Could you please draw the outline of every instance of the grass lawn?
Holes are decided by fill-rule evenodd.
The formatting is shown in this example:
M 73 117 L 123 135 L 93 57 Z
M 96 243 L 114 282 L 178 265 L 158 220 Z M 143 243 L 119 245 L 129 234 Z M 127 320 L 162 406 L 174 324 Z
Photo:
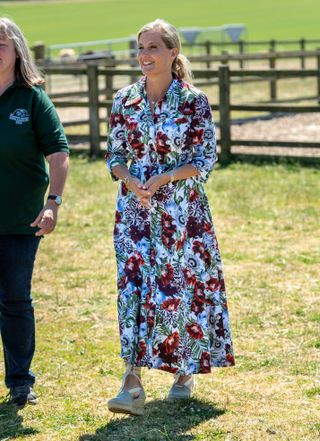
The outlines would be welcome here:
M 164 399 L 172 381 L 171 374 L 155 371 L 144 371 L 143 376 L 147 394 L 145 417 L 115 416 L 108 411 L 106 401 L 118 391 L 123 366 L 118 354 L 119 348 L 116 307 L 116 270 L 112 240 L 113 220 L 117 184 L 112 183 L 101 160 L 88 162 L 86 158 L 72 157 L 70 174 L 57 232 L 43 240 L 38 256 L 34 278 L 34 296 L 37 320 L 37 351 L 33 366 L 38 377 L 36 389 L 40 396 L 40 404 L 16 412 L 0 401 L 0 440 L 33 441 L 171 441 L 261 440 L 314 441 L 320 437 L 320 387 L 319 364 L 320 359 L 319 242 L 320 237 L 319 169 L 285 164 L 271 165 L 233 164 L 227 168 L 216 168 L 206 187 L 214 216 L 224 264 L 237 366 L 233 368 L 214 369 L 213 375 L 199 376 L 194 399 L 182 405 L 168 404 Z M 4 396 L 7 390 L 1 385 L 0 396 Z
M 65 43 L 123 37 L 134 34 L 145 23 L 159 17 L 166 19 L 178 27 L 199 27 L 220 26 L 224 24 L 237 23 L 245 24 L 247 28 L 247 38 L 252 40 L 263 39 L 286 39 L 319 38 L 320 1 L 316 0 L 271 0 L 263 2 L 258 2 L 254 0 L 229 0 L 223 3 L 217 0 L 164 0 L 160 1 L 148 0 L 48 0 L 43 2 L 35 1 L 0 1 L 0 14 L 13 18 L 23 29 L 30 43 L 40 40 L 46 44 Z

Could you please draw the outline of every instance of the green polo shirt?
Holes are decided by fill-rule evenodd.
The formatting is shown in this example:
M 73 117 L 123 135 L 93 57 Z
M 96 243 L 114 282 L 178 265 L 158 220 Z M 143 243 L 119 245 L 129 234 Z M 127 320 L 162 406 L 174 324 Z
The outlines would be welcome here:
M 0 97 L 0 234 L 33 234 L 39 229 L 29 227 L 43 207 L 44 197 L 49 181 L 45 157 L 53 153 L 69 151 L 63 128 L 52 102 L 41 87 L 28 88 L 16 81 L 13 85 L 6 90 Z

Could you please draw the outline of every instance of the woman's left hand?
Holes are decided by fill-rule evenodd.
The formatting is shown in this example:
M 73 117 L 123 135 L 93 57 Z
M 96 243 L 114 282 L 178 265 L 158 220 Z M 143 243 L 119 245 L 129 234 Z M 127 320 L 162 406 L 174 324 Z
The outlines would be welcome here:
M 57 221 L 57 215 L 58 207 L 53 202 L 49 201 L 41 211 L 35 220 L 31 224 L 32 227 L 38 227 L 39 229 L 35 234 L 36 236 L 40 236 L 51 233 L 54 229 L 56 225 Z
M 160 187 L 168 183 L 169 182 L 169 178 L 167 174 L 163 173 L 164 174 L 156 175 L 152 176 L 144 185 L 145 189 L 149 191 L 151 193 L 150 194 L 149 198 L 144 198 L 140 200 L 140 204 L 144 206 L 148 205 L 147 204 L 151 206 L 151 199 L 154 194 L 158 191 Z
M 151 193 L 151 197 L 158 191 L 160 187 L 168 183 L 170 179 L 166 173 L 162 173 L 164 174 L 156 175 L 153 176 L 144 184 L 147 190 Z

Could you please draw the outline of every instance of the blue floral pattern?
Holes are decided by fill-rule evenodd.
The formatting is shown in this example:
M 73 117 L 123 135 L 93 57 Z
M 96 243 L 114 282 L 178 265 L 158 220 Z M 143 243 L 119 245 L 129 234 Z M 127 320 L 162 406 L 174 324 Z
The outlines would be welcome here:
M 136 196 L 121 182 L 119 189 L 115 219 L 114 240 L 118 271 L 118 309 L 122 359 L 134 365 L 151 367 L 186 375 L 194 373 L 209 373 L 212 367 L 230 366 L 234 364 L 233 352 L 225 288 L 220 255 L 208 202 L 203 186 L 216 162 L 215 132 L 209 104 L 205 94 L 189 84 L 174 78 L 166 96 L 156 104 L 152 113 L 145 91 L 145 77 L 136 83 L 119 91 L 116 95 L 111 114 L 106 160 L 113 179 L 117 179 L 112 173 L 112 167 L 121 164 L 130 164 L 129 168 L 132 175 L 145 182 L 153 175 L 172 170 L 185 164 L 192 164 L 199 172 L 198 176 L 174 182 L 161 187 L 152 198 L 152 209 L 140 208 Z

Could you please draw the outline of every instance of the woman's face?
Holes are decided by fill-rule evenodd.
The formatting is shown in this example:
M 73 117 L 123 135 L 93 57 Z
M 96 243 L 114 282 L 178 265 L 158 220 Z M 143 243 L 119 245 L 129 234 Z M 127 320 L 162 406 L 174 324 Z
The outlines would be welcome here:
M 168 49 L 166 46 L 161 37 L 161 31 L 155 30 L 151 30 L 141 33 L 138 43 L 138 60 L 141 68 L 144 75 L 149 76 L 154 76 L 166 74 L 170 75 L 173 61 L 178 54 L 178 48 Z
M 0 36 L 0 78 L 5 79 L 9 78 L 14 75 L 15 66 L 16 58 L 16 54 L 14 45 L 13 40 L 7 38 L 3 36 Z

